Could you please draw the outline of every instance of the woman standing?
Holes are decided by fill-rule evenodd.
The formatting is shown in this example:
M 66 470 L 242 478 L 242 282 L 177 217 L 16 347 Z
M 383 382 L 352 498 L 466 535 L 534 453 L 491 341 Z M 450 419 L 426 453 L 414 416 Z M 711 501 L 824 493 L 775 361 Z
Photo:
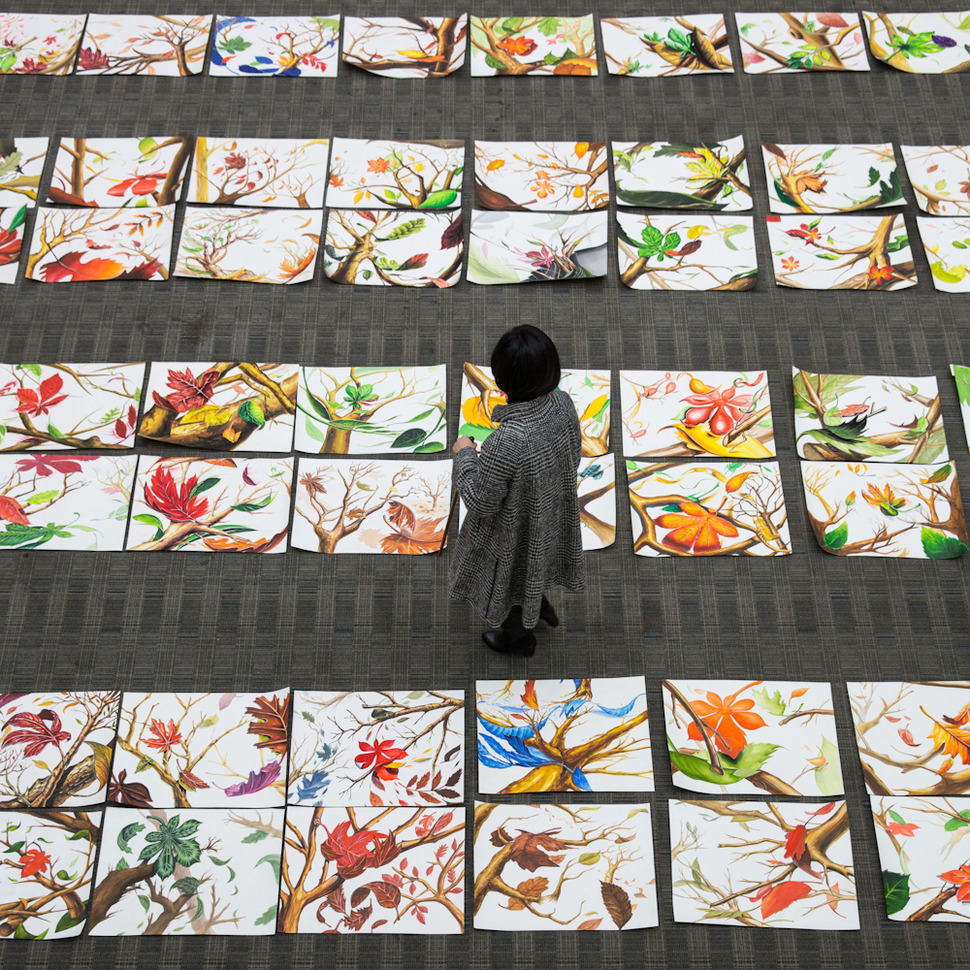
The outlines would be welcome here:
M 494 630 L 482 634 L 486 646 L 498 652 L 532 656 L 536 645 L 533 630 L 540 618 L 553 628 L 560 620 L 544 594 L 557 585 L 576 592 L 585 588 L 586 580 L 577 494 L 577 474 L 581 456 L 580 426 L 573 402 L 567 394 L 557 389 L 560 379 L 559 355 L 553 341 L 540 329 L 524 324 L 504 333 L 492 351 L 491 366 L 495 382 L 509 402 L 494 409 L 490 417 L 500 426 L 484 441 L 479 455 L 471 438 L 461 435 L 454 444 L 454 483 L 467 509 L 450 567 L 450 596 L 470 602 Z

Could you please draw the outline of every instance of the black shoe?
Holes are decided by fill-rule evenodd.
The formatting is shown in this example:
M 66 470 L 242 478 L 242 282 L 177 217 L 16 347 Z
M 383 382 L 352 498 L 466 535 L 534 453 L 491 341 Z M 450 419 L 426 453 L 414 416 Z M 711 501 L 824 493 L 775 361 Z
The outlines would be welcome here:
M 554 628 L 560 626 L 560 620 L 554 608 L 545 597 L 543 597 L 540 608 L 539 618 L 546 623 L 550 628 Z
M 534 634 L 529 633 L 517 640 L 512 641 L 503 630 L 486 631 L 482 635 L 482 639 L 486 647 L 498 653 L 529 657 L 534 655 L 536 647 L 536 640 Z

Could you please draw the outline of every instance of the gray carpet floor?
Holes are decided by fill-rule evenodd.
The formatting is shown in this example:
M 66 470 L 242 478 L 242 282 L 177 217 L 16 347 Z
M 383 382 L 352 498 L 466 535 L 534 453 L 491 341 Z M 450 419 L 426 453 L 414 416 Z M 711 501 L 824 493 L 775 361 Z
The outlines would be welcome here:
M 957 471 L 970 485 L 970 462 L 948 365 L 970 362 L 970 299 L 935 292 L 921 246 L 913 245 L 920 285 L 897 293 L 799 292 L 773 286 L 763 222 L 758 232 L 760 287 L 741 294 L 642 293 L 620 286 L 613 251 L 606 281 L 511 287 L 460 286 L 443 291 L 334 286 L 323 279 L 292 287 L 190 282 L 50 286 L 24 281 L 0 288 L 0 361 L 277 360 L 307 363 L 449 363 L 449 404 L 456 415 L 461 362 L 486 360 L 495 339 L 514 323 L 533 322 L 553 335 L 568 366 L 607 368 L 767 368 L 795 554 L 782 560 L 683 560 L 634 558 L 625 503 L 614 548 L 589 555 L 589 590 L 559 603 L 564 624 L 554 635 L 543 631 L 535 659 L 510 661 L 480 647 L 478 618 L 447 597 L 447 557 L 245 556 L 4 552 L 0 557 L 0 680 L 5 690 L 49 688 L 197 689 L 471 687 L 475 678 L 647 675 L 655 747 L 661 739 L 661 676 L 809 679 L 953 679 L 970 676 L 970 561 L 839 560 L 818 551 L 805 514 L 792 432 L 790 367 L 868 373 L 937 375 Z M 329 80 L 0 77 L 0 132 L 50 136 L 165 134 L 457 138 L 472 139 L 696 139 L 746 135 L 758 222 L 768 212 L 758 141 L 970 143 L 970 76 L 912 77 L 876 64 L 871 73 L 635 79 L 470 79 L 466 71 L 440 82 L 390 80 L 347 69 Z M 878 865 L 844 689 L 835 696 L 847 785 L 862 923 L 861 933 L 818 933 L 675 925 L 671 915 L 666 800 L 677 793 L 658 748 L 655 828 L 662 927 L 629 933 L 500 934 L 469 931 L 464 937 L 129 939 L 0 945 L 0 966 L 37 968 L 302 967 L 591 967 L 965 967 L 969 931 L 959 924 L 903 925 L 886 921 Z M 639 14 L 637 4 L 563 0 L 539 13 Z M 301 0 L 266 0 L 231 13 L 311 12 Z M 439 13 L 414 4 L 371 0 L 364 13 Z M 64 2 L 16 0 L 16 8 L 65 12 Z M 158 12 L 147 0 L 131 0 L 110 10 Z M 475 13 L 524 13 L 489 1 Z M 909 203 L 905 219 L 915 243 L 915 203 Z M 687 11 L 730 8 L 687 0 Z

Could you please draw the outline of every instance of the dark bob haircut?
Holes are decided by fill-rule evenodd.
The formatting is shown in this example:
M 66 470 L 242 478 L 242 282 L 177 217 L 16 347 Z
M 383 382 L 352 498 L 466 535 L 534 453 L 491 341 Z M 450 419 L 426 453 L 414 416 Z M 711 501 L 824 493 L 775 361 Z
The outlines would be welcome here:
M 560 360 L 556 346 L 547 334 L 532 325 L 520 325 L 506 332 L 498 341 L 492 353 L 490 364 L 497 386 L 507 395 L 509 402 L 526 402 L 551 392 L 558 386 L 561 376 Z

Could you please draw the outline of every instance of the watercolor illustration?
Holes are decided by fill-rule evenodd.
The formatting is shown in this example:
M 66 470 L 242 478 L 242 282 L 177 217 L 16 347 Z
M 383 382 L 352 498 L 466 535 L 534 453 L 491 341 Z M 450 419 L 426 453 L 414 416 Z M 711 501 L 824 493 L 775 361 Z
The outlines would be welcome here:
M 970 58 L 967 47 L 970 42 L 970 12 L 935 13 L 892 13 L 863 11 L 862 18 L 867 30 L 869 48 L 874 57 L 891 67 L 903 72 L 925 74 L 946 74 L 970 71 Z
M 610 454 L 582 459 L 577 476 L 577 487 L 582 535 L 583 550 L 591 550 L 605 548 L 613 544 L 616 537 L 616 500 L 614 455 Z
M 343 21 L 342 56 L 345 63 L 369 72 L 392 78 L 440 78 L 451 74 L 464 64 L 467 45 L 467 14 L 456 17 L 362 17 L 344 16 Z
M 25 203 L 32 208 L 37 199 L 50 139 L 46 137 L 26 138 L 5 135 L 0 138 L 0 206 L 17 210 Z M 0 14 L 0 38 L 2 38 L 2 24 L 4 15 Z
M 932 273 L 934 288 L 946 292 L 970 292 L 970 279 L 966 276 L 970 265 L 970 219 L 947 218 L 941 219 L 918 217 L 917 224 L 926 257 Z
M 920 209 L 931 215 L 970 215 L 970 146 L 947 145 L 925 146 L 901 146 L 908 177 L 916 195 L 916 201 Z
M 44 14 L 2 13 L 0 17 L 0 74 L 67 75 L 71 72 L 83 34 L 87 14 L 70 14 L 66 15 Z
M 594 76 L 598 75 L 593 15 L 578 17 L 559 17 L 543 16 L 471 17 L 471 76 L 506 76 L 551 75 Z
M 212 22 L 212 15 L 108 15 L 91 13 L 88 18 L 75 70 L 77 74 L 162 76 L 188 76 L 201 73 L 207 49 Z
M 209 72 L 211 76 L 265 76 L 327 78 L 336 76 L 340 64 L 337 55 L 340 24 L 339 15 L 302 17 L 278 16 L 238 17 L 217 15 L 211 50 Z
M 697 14 L 699 15 L 604 18 L 600 21 L 608 73 L 636 77 L 665 77 L 734 72 L 724 17 L 719 14 Z
M 19 262 L 23 246 L 27 208 L 27 203 L 20 203 L 8 208 L 0 208 L 0 284 L 15 284 L 19 269 Z
M 744 72 L 753 74 L 772 73 L 850 71 L 869 71 L 870 67 L 865 52 L 865 44 L 858 12 L 736 13 L 735 17 L 741 43 Z
M 951 363 L 950 370 L 956 385 L 965 435 L 970 443 L 970 367 Z

